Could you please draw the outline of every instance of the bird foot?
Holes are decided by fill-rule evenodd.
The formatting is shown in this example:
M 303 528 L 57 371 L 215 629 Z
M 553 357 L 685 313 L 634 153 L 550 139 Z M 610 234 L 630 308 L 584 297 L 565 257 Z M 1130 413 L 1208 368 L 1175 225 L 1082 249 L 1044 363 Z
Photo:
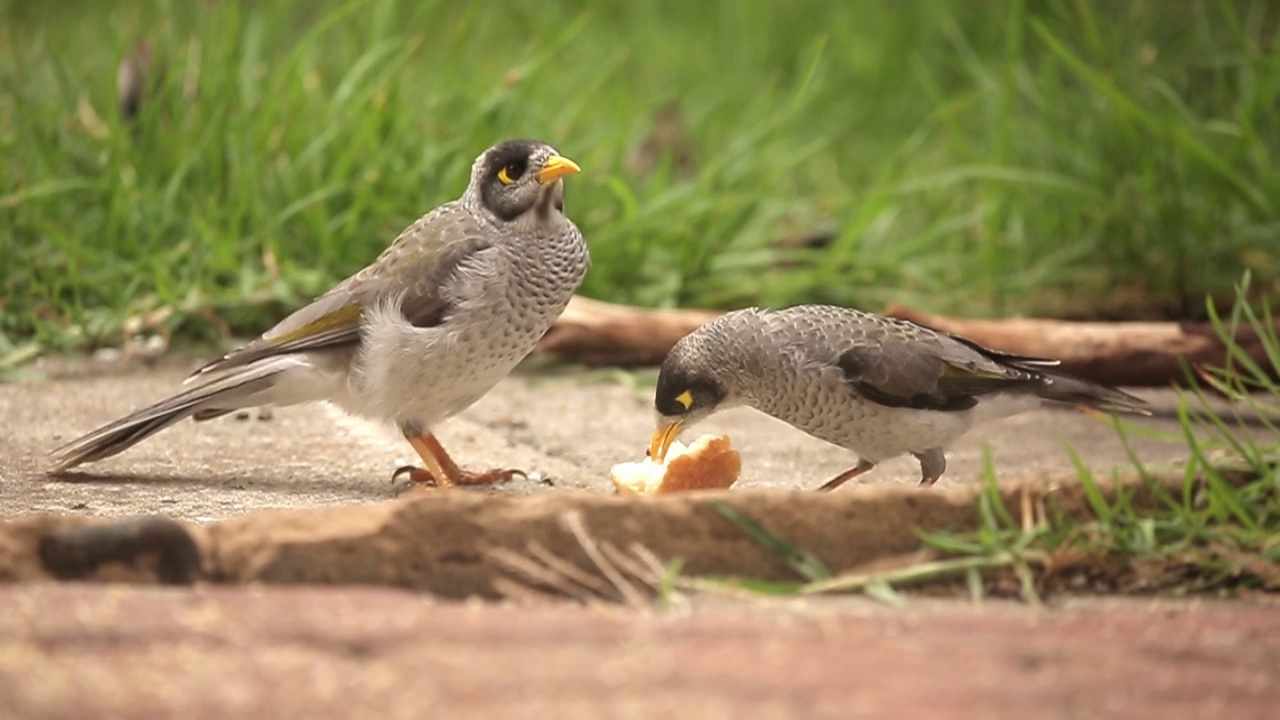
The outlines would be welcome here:
M 856 466 L 843 472 L 824 484 L 817 489 L 821 492 L 829 492 L 834 490 L 842 485 L 846 482 L 863 474 L 869 471 L 875 467 L 874 463 L 860 459 Z
M 820 492 L 830 492 L 834 490 L 844 483 L 847 479 L 838 476 L 825 483 L 816 489 Z
M 525 471 L 517 469 L 491 469 L 486 471 L 476 472 L 463 470 L 455 482 L 459 485 L 489 485 L 506 483 L 518 476 L 523 479 L 528 479 L 528 475 Z
M 508 482 L 518 476 L 527 479 L 528 475 L 525 471 L 517 469 L 494 469 L 478 472 L 462 470 L 451 480 L 446 478 L 443 483 L 428 470 L 410 465 L 399 467 L 390 478 L 396 486 L 396 495 L 409 491 L 424 491 L 430 488 L 447 489 L 457 485 L 490 485 Z M 400 483 L 401 475 L 407 475 L 407 482 Z
M 425 469 L 406 464 L 396 469 L 391 478 L 395 495 L 398 496 L 406 492 L 420 492 L 441 487 L 434 476 Z M 401 482 L 401 476 L 407 476 L 407 480 Z

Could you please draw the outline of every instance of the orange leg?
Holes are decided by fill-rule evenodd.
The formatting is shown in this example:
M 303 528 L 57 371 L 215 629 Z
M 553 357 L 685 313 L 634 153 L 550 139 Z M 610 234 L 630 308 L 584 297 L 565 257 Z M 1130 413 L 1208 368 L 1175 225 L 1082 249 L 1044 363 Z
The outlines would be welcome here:
M 846 482 L 874 468 L 875 464 L 861 459 L 856 466 L 841 473 L 820 487 L 819 491 L 830 491 L 835 489 Z
M 517 469 L 495 469 L 482 472 L 474 472 L 463 470 L 455 463 L 432 433 L 425 433 L 420 435 L 405 435 L 408 441 L 422 459 L 425 467 L 419 468 L 408 466 L 399 468 L 393 476 L 393 480 L 403 474 L 408 474 L 410 482 L 416 487 L 433 486 L 444 489 L 452 488 L 458 485 L 482 485 L 506 482 L 517 476 L 527 477 L 526 473 Z

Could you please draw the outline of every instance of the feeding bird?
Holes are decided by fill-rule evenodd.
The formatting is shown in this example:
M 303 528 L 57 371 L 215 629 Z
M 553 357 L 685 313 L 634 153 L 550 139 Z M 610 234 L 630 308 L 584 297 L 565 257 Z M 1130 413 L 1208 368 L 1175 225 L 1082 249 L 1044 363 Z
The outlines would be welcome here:
M 432 433 L 437 424 L 474 404 L 528 355 L 566 306 L 588 271 L 589 253 L 580 230 L 565 216 L 563 177 L 580 172 L 579 166 L 542 141 L 508 140 L 485 150 L 473 163 L 468 186 L 460 198 L 436 208 L 412 223 L 368 266 L 349 277 L 248 344 L 198 370 L 186 382 L 195 384 L 168 398 L 97 429 L 52 451 L 54 473 L 114 455 L 186 417 L 202 422 L 247 407 L 327 401 L 352 414 L 395 424 L 421 458 L 425 466 L 400 468 L 394 477 L 406 472 L 412 482 L 446 486 L 500 482 L 523 472 L 516 470 L 465 471 L 454 462 Z
M 1148 403 L 1128 393 L 1075 378 L 1053 370 L 1058 361 L 993 351 L 969 340 L 908 322 L 852 309 L 823 305 L 803 305 L 776 311 L 753 308 L 731 311 L 678 340 L 662 364 L 655 392 L 657 426 L 649 446 L 649 456 L 662 462 L 671 444 L 682 431 L 718 411 L 746 404 L 814 436 L 857 454 L 857 464 L 820 487 L 829 491 L 894 457 L 911 453 L 921 464 L 921 485 L 933 485 L 946 470 L 945 450 L 976 424 L 1012 415 L 1049 403 L 1149 415 Z

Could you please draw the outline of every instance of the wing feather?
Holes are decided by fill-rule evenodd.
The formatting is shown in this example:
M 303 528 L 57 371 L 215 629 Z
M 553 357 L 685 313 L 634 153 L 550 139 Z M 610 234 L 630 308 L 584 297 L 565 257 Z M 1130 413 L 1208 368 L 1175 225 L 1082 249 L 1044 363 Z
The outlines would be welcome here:
M 197 370 L 193 376 L 232 369 L 267 357 L 358 344 L 361 338 L 362 321 L 366 310 L 378 302 L 398 298 L 406 320 L 417 327 L 430 327 L 442 323 L 448 313 L 450 298 L 444 288 L 462 263 L 492 244 L 480 222 L 455 203 L 450 203 L 425 215 L 405 230 L 372 264 L 347 278 L 313 301 L 294 312 L 254 341 Z
M 975 407 L 981 395 L 1039 384 L 1044 377 L 1031 366 L 1052 364 L 1052 361 L 991 351 L 975 343 L 900 320 L 880 319 L 884 321 L 868 329 L 853 346 L 842 353 L 837 362 L 851 388 L 864 398 L 886 406 L 945 411 L 959 411 Z

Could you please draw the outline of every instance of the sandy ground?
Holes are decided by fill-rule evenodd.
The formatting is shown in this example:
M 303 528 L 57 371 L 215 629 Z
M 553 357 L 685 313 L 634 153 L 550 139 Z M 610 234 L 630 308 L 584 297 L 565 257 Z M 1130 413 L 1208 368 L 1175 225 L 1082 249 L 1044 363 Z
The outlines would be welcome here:
M 44 475 L 44 454 L 60 443 L 173 392 L 200 359 L 170 360 L 153 369 L 136 365 L 51 363 L 43 369 L 52 382 L 27 381 L 0 385 L 0 407 L 8 426 L 0 441 L 0 515 L 42 511 L 114 516 L 153 513 L 205 521 L 259 509 L 378 502 L 392 497 L 391 474 L 397 466 L 417 460 L 409 446 L 392 429 L 353 418 L 322 404 L 276 409 L 270 420 L 226 417 L 205 423 L 182 422 L 114 458 L 82 467 L 62 479 Z M 518 467 L 530 473 L 532 480 L 515 480 L 497 492 L 533 495 L 555 489 L 613 493 L 607 470 L 613 463 L 641 459 L 652 427 L 652 376 L 563 371 L 550 374 L 524 371 L 506 380 L 475 406 L 437 431 L 444 446 L 465 467 Z M 1073 410 L 1047 409 L 1010 418 L 975 430 L 952 449 L 940 487 L 973 482 L 981 475 L 984 443 L 989 445 L 1001 477 L 1070 473 L 1069 445 L 1077 449 L 1089 465 L 1100 470 L 1132 468 L 1114 429 Z M 743 476 L 736 488 L 814 488 L 855 462 L 850 453 L 805 435 L 776 420 L 745 408 L 718 415 L 689 434 L 728 433 L 743 454 Z M 1160 465 L 1182 462 L 1186 451 L 1177 444 L 1134 437 L 1131 444 L 1143 462 Z M 862 479 L 863 484 L 918 482 L 919 468 L 912 457 L 886 462 Z M 1177 400 L 1171 391 L 1140 392 L 1163 410 L 1173 408 Z M 1141 421 L 1145 426 L 1173 431 L 1177 423 L 1167 417 Z
M 670 612 L 565 604 L 527 606 L 505 602 L 450 602 L 402 589 L 257 584 L 363 577 L 427 589 L 441 581 L 436 570 L 479 560 L 449 544 L 480 539 L 518 548 L 524 527 L 559 541 L 565 558 L 574 547 L 554 521 L 578 507 L 621 544 L 636 523 L 624 498 L 610 498 L 609 466 L 641 457 L 651 426 L 651 375 L 521 371 L 438 434 L 466 467 L 520 467 L 534 476 L 494 490 L 392 501 L 391 472 L 414 457 L 396 433 L 319 406 L 279 409 L 271 416 L 181 424 L 114 458 L 61 478 L 44 475 L 43 454 L 61 442 L 172 392 L 197 358 L 142 365 L 51 362 L 35 369 L 46 378 L 0 385 L 0 410 L 8 422 L 0 441 L 0 515 L 10 518 L 38 513 L 100 518 L 157 514 L 198 522 L 203 544 L 214 538 L 222 565 L 240 568 L 247 583 L 172 589 L 111 584 L 26 582 L 0 589 L 0 716 L 8 718 L 161 717 L 552 717 L 979 718 L 1271 717 L 1280 699 L 1280 612 L 1270 597 L 1251 602 L 1071 600 L 1043 609 L 1012 603 L 915 600 L 896 610 L 856 597 L 760 601 L 698 597 Z M 789 537 L 844 535 L 861 540 L 817 550 L 831 562 L 860 548 L 900 553 L 917 539 L 888 509 L 954 519 L 973 506 L 957 498 L 979 477 L 987 443 L 1002 478 L 1069 477 L 1069 443 L 1098 471 L 1131 467 L 1113 428 L 1072 411 L 1045 409 L 982 427 L 954 448 L 938 490 L 915 490 L 918 468 L 910 458 L 890 462 L 833 495 L 732 492 L 751 508 L 785 507 Z M 695 432 L 729 433 L 744 455 L 743 490 L 813 489 L 854 462 L 850 454 L 743 409 L 720 416 Z M 650 507 L 671 547 L 698 541 L 729 558 L 753 557 L 762 570 L 781 564 L 707 508 L 693 503 Z M 29 519 L 0 526 L 0 556 L 41 578 L 38 528 L 77 519 Z M 1178 465 L 1186 451 L 1176 443 L 1133 438 L 1133 450 L 1148 465 Z M 1172 392 L 1141 392 L 1165 413 L 1143 425 L 1172 433 Z M 261 509 L 314 508 L 258 515 Z

